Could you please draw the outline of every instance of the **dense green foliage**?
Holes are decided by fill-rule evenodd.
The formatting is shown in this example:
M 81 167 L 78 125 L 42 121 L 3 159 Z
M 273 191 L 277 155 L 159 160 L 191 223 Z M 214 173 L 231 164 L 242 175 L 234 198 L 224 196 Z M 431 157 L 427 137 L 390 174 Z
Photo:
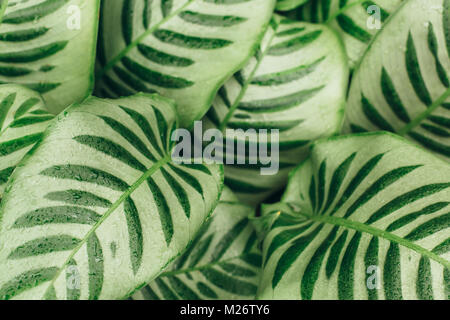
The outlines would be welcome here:
M 19 299 L 77 300 L 118 299 L 153 300 L 241 299 L 450 300 L 450 0 L 0 0 L 0 300 Z M 277 171 L 268 175 L 261 174 L 266 167 L 249 151 L 228 150 L 225 141 L 215 141 L 214 158 L 222 157 L 222 163 L 215 163 L 201 154 L 178 154 L 179 133 L 194 134 L 199 123 L 200 135 L 215 132 L 234 144 L 270 152 Z M 205 150 L 212 147 L 201 141 Z

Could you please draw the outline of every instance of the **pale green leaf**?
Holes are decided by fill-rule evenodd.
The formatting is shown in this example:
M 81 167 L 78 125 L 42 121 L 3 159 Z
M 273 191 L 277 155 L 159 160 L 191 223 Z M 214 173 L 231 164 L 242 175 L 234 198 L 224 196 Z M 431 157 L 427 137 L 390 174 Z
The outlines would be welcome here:
M 47 129 L 42 140 L 25 158 L 14 172 L 1 204 L 2 217 L 0 229 L 0 299 L 114 299 L 127 297 L 137 288 L 150 281 L 186 248 L 215 207 L 222 188 L 223 173 L 221 167 L 198 164 L 180 165 L 172 161 L 170 134 L 178 125 L 172 101 L 157 95 L 140 94 L 131 97 L 115 100 L 104 100 L 92 97 L 67 109 Z
M 238 202 L 237 198 L 226 188 L 217 207 L 212 214 L 212 218 L 205 223 L 197 237 L 186 252 L 168 268 L 154 281 L 132 297 L 137 300 L 160 300 L 169 299 L 206 300 L 217 299 L 222 300 L 241 299 L 254 299 L 257 290 L 261 260 L 261 253 L 257 246 L 256 233 L 249 220 L 254 214 L 253 209 Z
M 0 196 L 3 193 L 6 183 L 16 166 L 23 157 L 32 147 L 37 142 L 42 138 L 43 133 L 50 121 L 54 116 L 48 112 L 40 95 L 34 91 L 18 85 L 0 85 Z
M 345 53 L 342 44 L 334 32 L 326 26 L 294 21 L 275 15 L 257 53 L 242 70 L 237 73 L 221 88 L 204 120 L 205 130 L 212 127 L 219 128 L 227 139 L 243 143 L 247 140 L 247 156 L 245 165 L 238 163 L 238 155 L 234 153 L 234 165 L 226 165 L 226 183 L 234 190 L 243 202 L 255 204 L 285 186 L 288 172 L 307 156 L 309 143 L 319 138 L 333 135 L 340 131 L 343 118 L 349 72 Z M 278 163 L 279 170 L 277 174 L 261 175 L 261 167 L 270 168 L 271 164 L 261 164 L 261 159 L 250 159 L 249 152 L 251 146 L 257 146 L 261 140 L 260 129 L 268 130 L 269 140 L 268 153 L 272 148 L 270 138 L 272 129 L 279 130 L 279 160 L 275 157 L 271 160 Z M 256 160 L 257 165 L 250 164 L 250 160 Z M 230 152 L 224 148 L 223 152 Z
M 376 0 L 372 1 L 366 0 L 312 0 L 303 6 L 288 13 L 289 16 L 294 17 L 302 21 L 319 22 L 325 23 L 337 30 L 344 42 L 349 60 L 350 67 L 353 68 L 357 63 L 373 37 L 384 25 L 390 14 L 394 12 L 403 0 Z
M 294 9 L 308 2 L 310 0 L 278 0 L 277 2 L 276 9 L 280 11 L 286 11 Z
M 58 113 L 70 104 L 80 102 L 92 92 L 94 82 L 93 78 L 95 49 L 97 36 L 99 0 L 31 0 L 27 1 L 12 0 L 6 1 L 7 5 L 0 26 L 0 83 L 14 83 L 23 85 L 42 94 L 49 111 L 53 113 Z
M 199 120 L 211 106 L 212 99 L 221 85 L 249 59 L 261 38 L 263 32 L 266 28 L 275 6 L 275 0 L 147 0 L 143 1 L 127 0 L 105 0 L 102 5 L 99 50 L 98 55 L 99 65 L 97 93 L 106 97 L 126 96 L 136 92 L 157 92 L 175 100 L 180 117 L 180 126 L 189 127 L 194 120 Z
M 450 299 L 448 288 L 450 265 L 450 212 L 450 165 L 398 136 L 383 132 L 353 135 L 333 138 L 315 143 L 310 158 L 299 166 L 293 173 L 281 203 L 264 207 L 264 213 L 273 220 L 267 231 L 263 244 L 264 265 L 258 297 L 262 299 L 396 299 Z
M 448 160 L 450 159 L 450 34 L 450 0 L 413 0 L 405 2 L 397 12 L 392 16 L 367 50 L 360 64 L 356 69 L 350 90 L 347 113 L 346 130 L 355 132 L 383 130 L 394 132 L 410 139 Z

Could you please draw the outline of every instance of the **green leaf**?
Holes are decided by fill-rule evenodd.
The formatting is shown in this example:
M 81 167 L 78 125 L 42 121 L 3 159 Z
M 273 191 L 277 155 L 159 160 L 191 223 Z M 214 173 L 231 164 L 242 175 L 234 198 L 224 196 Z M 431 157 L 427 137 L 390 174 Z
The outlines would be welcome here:
M 218 299 L 223 300 L 240 299 L 251 299 L 255 297 L 259 280 L 259 275 L 261 260 L 261 253 L 257 246 L 256 234 L 249 220 L 254 210 L 249 207 L 238 202 L 237 198 L 226 188 L 213 214 L 211 219 L 207 221 L 187 251 L 170 266 L 154 281 L 133 296 L 133 299 L 140 300 L 188 299 L 203 300 Z
M 54 116 L 47 111 L 41 96 L 37 93 L 19 85 L 0 85 L 0 196 L 3 193 L 6 183 L 16 166 L 27 152 L 31 149 L 34 144 L 40 140 L 49 122 Z
M 376 0 L 372 1 L 364 0 L 312 0 L 303 6 L 288 13 L 290 17 L 312 22 L 324 22 L 336 30 L 342 38 L 346 48 L 350 66 L 352 69 L 360 59 L 372 38 L 384 25 L 389 15 L 395 11 L 403 0 Z M 379 21 L 379 26 L 375 25 Z
M 267 25 L 275 5 L 275 0 L 204 0 L 198 1 L 192 0 L 162 1 L 108 0 L 102 7 L 98 58 L 100 67 L 97 77 L 97 94 L 107 97 L 127 96 L 136 92 L 157 92 L 176 101 L 181 127 L 190 127 L 194 120 L 199 120 L 209 108 L 216 92 L 231 75 L 242 67 L 243 63 L 251 56 Z
M 355 132 L 385 130 L 397 133 L 410 139 L 448 160 L 450 159 L 450 51 L 449 31 L 450 25 L 450 0 L 412 0 L 404 3 L 394 16 L 393 15 L 369 47 L 360 64 L 356 69 L 349 94 L 346 130 Z
M 49 111 L 53 113 L 58 113 L 71 103 L 83 101 L 92 91 L 94 83 L 93 79 L 94 59 L 97 34 L 98 14 L 100 0 L 55 0 L 31 1 L 9 0 L 2 20 L 0 11 L 0 83 L 14 83 L 23 85 L 42 94 Z
M 280 11 L 286 11 L 294 9 L 306 3 L 311 0 L 278 0 L 277 2 L 276 9 Z
M 157 95 L 140 94 L 131 97 L 115 100 L 104 100 L 92 97 L 67 109 L 47 129 L 41 142 L 33 148 L 14 172 L 1 204 L 2 217 L 0 231 L 0 299 L 113 299 L 127 297 L 137 288 L 150 281 L 186 248 L 216 205 L 222 188 L 223 171 L 220 166 L 181 165 L 171 159 L 171 144 L 166 138 L 178 125 L 172 101 Z
M 221 88 L 204 120 L 205 128 L 217 127 L 221 130 L 226 138 L 243 143 L 247 141 L 247 151 L 258 144 L 262 140 L 258 130 L 268 130 L 269 137 L 272 129 L 279 130 L 279 142 L 280 158 L 272 160 L 279 163 L 279 173 L 274 175 L 261 175 L 261 167 L 270 167 L 270 165 L 260 165 L 260 159 L 254 159 L 259 165 L 250 165 L 250 155 L 247 155 L 246 165 L 238 164 L 235 151 L 235 164 L 226 166 L 226 183 L 234 190 L 243 202 L 255 204 L 259 202 L 285 185 L 289 171 L 307 156 L 309 142 L 318 138 L 330 136 L 340 131 L 342 121 L 348 83 L 348 68 L 344 48 L 335 33 L 326 26 L 294 21 L 275 15 L 269 28 L 257 53 L 242 70 L 237 73 Z M 274 141 L 269 141 L 269 154 Z
M 320 141 L 314 144 L 310 158 L 304 162 L 292 173 L 288 187 L 280 203 L 264 207 L 263 212 L 274 220 L 266 234 L 263 244 L 264 267 L 258 297 L 264 299 L 448 299 L 448 274 L 450 267 L 450 212 L 450 165 L 396 135 L 380 132 L 338 137 Z
M 8 1 L 6 0 L 0 0 L 0 23 L 1 23 L 4 13 L 8 4 Z

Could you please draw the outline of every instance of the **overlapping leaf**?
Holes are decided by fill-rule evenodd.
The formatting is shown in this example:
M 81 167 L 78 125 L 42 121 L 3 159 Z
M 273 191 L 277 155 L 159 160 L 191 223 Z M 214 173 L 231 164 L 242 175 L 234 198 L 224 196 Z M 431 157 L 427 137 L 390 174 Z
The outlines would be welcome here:
M 367 52 L 356 71 L 351 87 L 348 102 L 347 124 L 346 128 L 355 132 L 381 130 L 391 131 L 409 138 L 448 160 L 450 156 L 450 79 L 450 0 L 415 0 L 406 2 L 384 27 Z
M 282 11 L 286 11 L 294 9 L 308 2 L 310 0 L 278 0 L 277 2 L 276 9 Z
M 170 262 L 183 251 L 215 207 L 222 187 L 222 169 L 216 166 L 194 165 L 178 165 L 172 161 L 170 135 L 176 127 L 176 117 L 173 103 L 161 96 L 140 94 L 132 97 L 116 100 L 87 99 L 83 104 L 70 107 L 47 130 L 43 139 L 27 156 L 15 171 L 2 201 L 2 216 L 0 234 L 0 299 L 111 299 L 127 297 L 137 288 L 150 281 Z
M 193 300 L 218 299 L 222 300 L 239 299 L 254 299 L 259 281 L 259 274 L 261 263 L 261 251 L 256 247 L 257 241 L 256 234 L 248 218 L 254 213 L 251 208 L 238 202 L 237 198 L 226 188 L 211 218 L 202 228 L 198 236 L 189 249 L 154 281 L 133 296 L 133 299 L 160 300 L 167 299 L 171 300 L 182 299 Z
M 17 85 L 0 85 L 0 195 L 3 193 L 5 185 L 16 166 L 23 157 L 42 136 L 49 122 L 54 116 L 47 111 L 42 99 L 39 94 L 28 89 Z
M 364 0 L 312 0 L 303 6 L 289 13 L 289 15 L 303 21 L 318 22 L 326 23 L 338 31 L 344 42 L 349 59 L 350 67 L 353 68 L 363 54 L 364 51 L 374 35 L 382 28 L 384 23 L 392 12 L 393 13 L 403 0 L 376 0 L 372 1 Z
M 103 2 L 100 32 L 99 55 L 100 70 L 98 74 L 98 93 L 107 97 L 126 96 L 138 91 L 149 92 L 158 92 L 163 95 L 175 99 L 180 117 L 180 126 L 187 127 L 203 116 L 210 106 L 213 98 L 219 88 L 253 53 L 268 23 L 275 5 L 275 0 L 109 0 Z
M 265 224 L 272 225 L 264 241 L 264 266 L 259 294 L 260 299 L 450 299 L 450 212 L 450 165 L 399 137 L 388 133 L 368 133 L 334 138 L 316 143 L 313 148 L 311 158 L 300 165 L 293 174 L 281 203 L 266 207 Z
M 0 0 L 0 23 L 1 23 L 4 13 L 6 9 L 7 4 L 7 0 Z
M 99 0 L 10 0 L 5 2 L 6 8 L 0 27 L 0 83 L 15 83 L 23 85 L 42 94 L 47 104 L 48 110 L 54 113 L 59 112 L 71 103 L 80 102 L 91 93 L 93 86 L 94 59 L 97 33 Z
M 237 163 L 226 167 L 226 181 L 244 202 L 257 203 L 284 185 L 288 172 L 304 158 L 307 153 L 306 145 L 317 138 L 331 136 L 340 130 L 342 120 L 348 81 L 348 70 L 345 53 L 340 41 L 329 27 L 293 21 L 276 15 L 273 20 L 256 55 L 250 60 L 246 67 L 237 73 L 221 88 L 204 120 L 206 128 L 215 127 L 223 131 L 227 139 L 243 142 L 247 140 L 251 144 L 258 145 L 261 141 L 260 129 L 269 131 L 269 143 L 278 143 L 280 152 L 280 161 L 274 156 L 273 162 L 279 162 L 279 174 L 261 175 L 260 171 L 261 167 L 270 167 L 270 165 L 261 165 L 261 158 L 255 159 L 258 165 L 249 165 L 249 158 L 244 165 Z M 279 130 L 279 142 L 271 140 L 271 129 Z

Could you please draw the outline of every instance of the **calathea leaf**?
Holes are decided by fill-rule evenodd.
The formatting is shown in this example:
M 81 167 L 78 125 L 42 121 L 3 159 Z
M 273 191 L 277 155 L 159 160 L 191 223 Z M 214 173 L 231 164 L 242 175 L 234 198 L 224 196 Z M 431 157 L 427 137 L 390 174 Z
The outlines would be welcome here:
M 219 87 L 254 53 L 254 49 L 266 28 L 275 5 L 275 0 L 156 0 L 152 1 L 118 0 L 103 0 L 100 32 L 99 53 L 98 94 L 107 97 L 127 96 L 135 92 L 152 92 L 156 91 L 165 96 L 175 99 L 180 117 L 180 127 L 189 127 L 194 120 L 199 120 L 211 106 L 211 102 Z
M 356 70 L 349 94 L 346 131 L 358 132 L 363 131 L 386 130 L 400 134 L 418 143 L 448 160 L 450 159 L 450 37 L 450 0 L 415 0 L 405 2 L 402 6 L 383 28 L 369 48 Z
M 294 9 L 308 2 L 310 0 L 278 0 L 277 2 L 276 9 L 280 11 L 285 11 Z
M 0 24 L 2 20 L 2 19 L 8 3 L 7 2 L 9 1 L 4 0 L 0 0 Z
M 103 100 L 91 97 L 80 105 L 75 104 L 64 111 L 49 127 L 40 143 L 31 150 L 13 173 L 1 204 L 2 217 L 0 235 L 0 299 L 113 299 L 127 297 L 137 288 L 150 281 L 169 263 L 183 251 L 215 207 L 221 191 L 223 175 L 221 167 L 198 164 L 179 165 L 172 161 L 170 151 L 172 144 L 169 139 L 177 124 L 174 103 L 157 95 L 141 94 L 127 98 L 114 100 Z
M 351 69 L 356 65 L 372 38 L 383 26 L 389 15 L 395 11 L 403 0 L 375 0 L 371 1 L 363 0 L 312 0 L 303 6 L 288 13 L 290 17 L 305 21 L 325 23 L 337 30 L 344 41 L 349 59 Z
M 215 299 L 225 300 L 236 299 L 251 299 L 255 297 L 259 280 L 259 274 L 261 263 L 261 253 L 257 246 L 256 234 L 248 217 L 253 215 L 253 209 L 238 202 L 237 198 L 225 188 L 218 205 L 214 211 L 211 219 L 207 221 L 192 244 L 186 252 L 168 268 L 154 281 L 133 296 L 133 299 L 158 300 L 170 299 L 206 300 Z
M 43 132 L 47 127 L 49 122 L 54 116 L 47 111 L 41 96 L 37 93 L 19 85 L 0 85 L 0 195 L 3 193 L 5 185 L 16 166 L 23 157 L 32 147 L 37 142 L 42 138 Z
M 42 94 L 50 112 L 57 113 L 72 103 L 81 101 L 91 93 L 93 88 L 93 75 L 95 50 L 97 33 L 99 0 L 31 0 L 27 1 L 15 0 L 9 0 L 0 26 L 0 83 L 14 83 L 21 84 Z
M 388 133 L 367 133 L 357 135 L 334 138 L 317 142 L 313 147 L 311 157 L 300 165 L 293 173 L 281 203 L 266 207 L 264 211 L 274 220 L 265 237 L 263 247 L 264 263 L 259 298 L 294 299 L 448 299 L 450 276 L 450 216 L 449 212 L 450 188 L 450 165 L 402 138 Z
M 261 164 L 262 158 L 260 153 L 255 165 L 250 165 L 250 159 L 245 160 L 247 165 L 238 164 L 237 158 L 233 165 L 226 166 L 226 182 L 244 202 L 258 203 L 269 194 L 284 186 L 288 172 L 300 162 L 307 154 L 309 142 L 321 137 L 331 136 L 341 130 L 348 80 L 348 70 L 345 52 L 335 33 L 325 26 L 294 21 L 275 15 L 269 28 L 257 53 L 242 70 L 237 73 L 221 88 L 204 120 L 206 130 L 213 127 L 220 129 L 226 138 L 244 143 L 249 142 L 247 149 L 250 150 L 250 144 L 256 145 L 260 150 L 260 144 L 267 145 L 260 133 L 267 129 L 269 146 L 266 148 L 271 152 L 272 144 L 277 143 L 280 152 L 279 159 L 274 155 L 272 162 L 278 162 L 279 172 L 266 175 L 261 175 L 261 167 L 270 167 L 271 164 Z M 279 141 L 272 141 L 271 129 L 279 130 Z

